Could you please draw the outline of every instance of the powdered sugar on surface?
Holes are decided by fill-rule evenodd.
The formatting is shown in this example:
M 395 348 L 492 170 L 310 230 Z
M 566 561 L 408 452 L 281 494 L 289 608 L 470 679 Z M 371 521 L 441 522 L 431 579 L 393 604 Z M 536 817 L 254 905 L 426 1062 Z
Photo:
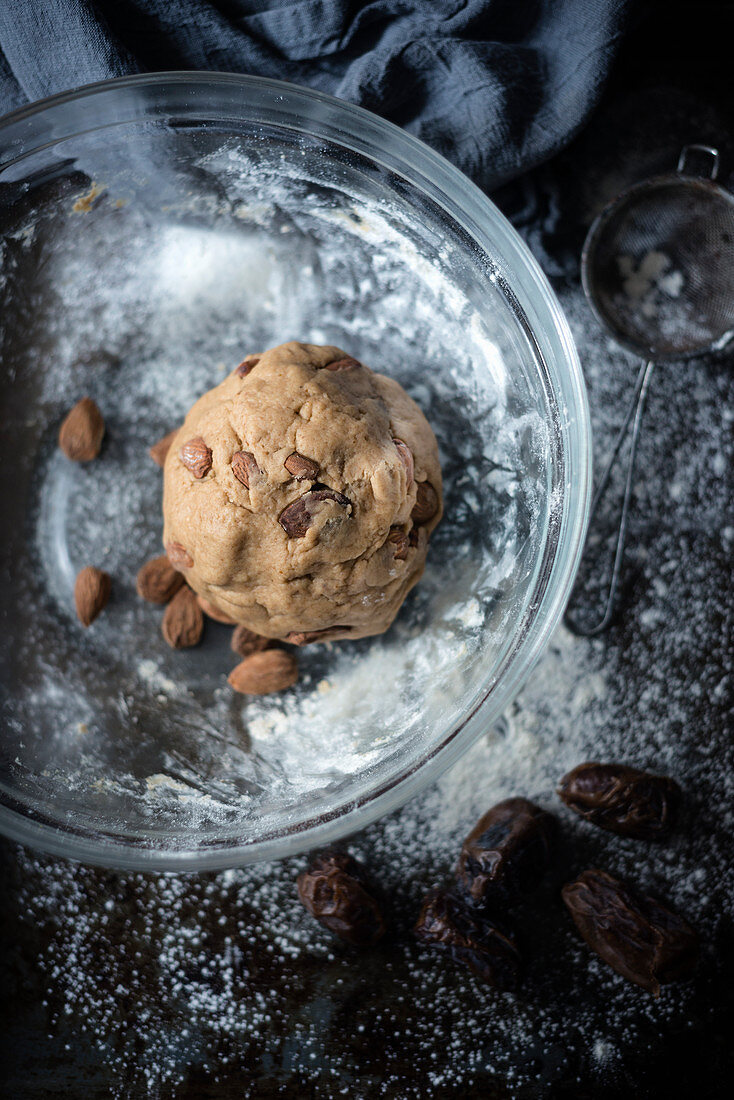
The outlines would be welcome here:
M 391 901 L 391 940 L 370 954 L 354 955 L 312 921 L 296 901 L 294 884 L 302 859 L 201 876 L 112 875 L 21 854 L 23 879 L 20 906 L 26 920 L 52 928 L 50 944 L 40 961 L 46 974 L 51 1027 L 68 1026 L 65 1016 L 105 1053 L 115 1070 L 120 1098 L 134 1086 L 152 1097 L 172 1095 L 194 1067 L 213 1080 L 241 1073 L 245 1095 L 257 1096 L 257 1080 L 303 1079 L 319 1095 L 377 1096 L 393 1087 L 403 1096 L 441 1095 L 442 1088 L 475 1088 L 496 1078 L 517 1096 L 534 1081 L 561 1082 L 578 1073 L 598 1082 L 624 1081 L 628 1059 L 662 1034 L 685 1030 L 697 1000 L 696 985 L 669 986 L 657 1002 L 617 977 L 581 944 L 550 886 L 514 917 L 527 960 L 526 982 L 518 999 L 487 989 L 445 960 L 419 951 L 409 933 L 425 888 L 450 876 L 462 837 L 486 806 L 510 794 L 525 793 L 560 815 L 571 848 L 564 874 L 597 863 L 665 896 L 694 922 L 704 939 L 698 990 L 712 980 L 722 919 L 732 903 L 734 880 L 728 854 L 732 799 L 731 746 L 706 742 L 705 709 L 728 704 L 716 696 L 719 685 L 680 675 L 680 660 L 692 639 L 684 629 L 662 637 L 658 626 L 640 623 L 626 652 L 604 642 L 585 643 L 560 630 L 530 683 L 500 724 L 429 791 L 354 839 L 350 850 L 365 859 Z M 680 779 L 688 795 L 684 825 L 669 843 L 654 847 L 585 828 L 560 807 L 552 792 L 561 774 L 588 757 L 621 760 L 669 771 Z M 669 622 L 671 600 L 713 654 L 704 663 L 712 677 L 718 656 L 709 629 L 716 604 L 698 607 L 695 583 L 675 592 L 659 583 L 643 600 L 642 612 L 656 602 Z M 707 805 L 706 791 L 714 782 L 717 806 Z M 704 699 L 691 690 L 701 683 Z

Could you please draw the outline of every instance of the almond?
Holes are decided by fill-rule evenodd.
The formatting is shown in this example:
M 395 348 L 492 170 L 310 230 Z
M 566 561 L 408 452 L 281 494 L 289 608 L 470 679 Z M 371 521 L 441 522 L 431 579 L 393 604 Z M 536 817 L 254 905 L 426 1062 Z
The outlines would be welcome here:
M 294 452 L 285 459 L 284 465 L 287 471 L 297 480 L 309 479 L 314 480 L 318 474 L 319 470 L 318 463 L 302 455 L 298 452 Z
M 149 448 L 149 455 L 158 466 L 163 468 L 169 450 L 177 434 L 179 429 L 173 429 Z
M 319 489 L 312 489 L 285 507 L 279 517 L 279 522 L 289 538 L 299 538 L 304 537 L 313 521 L 313 506 L 324 501 L 331 500 L 346 510 L 347 514 L 351 514 L 352 506 L 348 498 L 342 494 L 334 490 L 323 487 Z
M 165 639 L 172 648 L 177 649 L 191 647 L 197 645 L 201 638 L 204 624 L 204 618 L 195 593 L 186 585 L 176 594 L 166 608 L 162 624 L 162 632 Z
M 77 615 L 81 623 L 87 627 L 94 621 L 106 605 L 110 597 L 111 589 L 111 578 L 108 574 L 93 566 L 86 566 L 77 575 L 74 588 L 74 597 Z
M 236 625 L 236 621 L 222 612 L 210 601 L 200 595 L 197 597 L 199 605 L 204 613 L 209 617 L 218 622 L 228 625 Z
M 292 686 L 298 680 L 298 663 L 293 654 L 281 649 L 273 648 L 260 652 L 256 652 L 242 660 L 229 674 L 228 681 L 232 688 L 239 693 L 251 695 L 262 695 L 284 690 Z
M 235 369 L 236 375 L 240 377 L 246 377 L 257 364 L 260 360 L 260 357 L 254 356 L 250 356 L 241 362 Z
M 96 403 L 86 395 L 70 410 L 61 425 L 58 440 L 60 449 L 72 461 L 85 462 L 93 460 L 99 453 L 105 429 L 104 419 Z
M 212 467 L 212 452 L 202 437 L 195 437 L 184 444 L 181 449 L 180 456 L 182 463 L 192 474 L 197 479 L 203 479 Z
M 166 555 L 161 555 L 150 560 L 143 565 L 138 572 L 136 580 L 136 590 L 140 597 L 154 604 L 167 604 L 184 584 L 184 579 L 180 572 L 174 569 L 170 561 Z
M 325 369 L 332 371 L 340 371 L 352 369 L 360 367 L 361 363 L 352 357 L 348 356 L 334 361 L 325 365 Z
M 393 554 L 395 559 L 400 560 L 404 560 L 407 558 L 409 546 L 409 536 L 401 527 L 396 525 L 390 528 L 387 541 L 393 546 Z
M 350 626 L 336 625 L 335 626 L 309 631 L 293 631 L 286 635 L 283 641 L 289 644 L 297 646 L 301 646 L 317 642 L 326 642 L 342 637 L 352 629 Z
M 438 510 L 439 504 L 438 495 L 435 489 L 431 483 L 427 481 L 417 483 L 417 493 L 416 502 L 411 513 L 411 517 L 416 526 L 429 522 L 435 515 Z
M 247 488 L 250 489 L 250 483 L 260 471 L 253 453 L 240 451 L 233 454 L 231 462 L 232 472 L 239 482 Z
M 166 553 L 175 570 L 180 570 L 192 568 L 194 564 L 194 559 L 182 544 L 175 542 L 166 543 Z
M 232 650 L 242 658 L 247 657 L 254 653 L 263 651 L 274 644 L 271 639 L 257 634 L 242 624 L 238 624 L 233 632 L 230 645 Z
M 397 449 L 400 457 L 405 467 L 407 483 L 409 489 L 414 481 L 414 464 L 413 455 L 410 449 L 405 442 L 397 438 L 393 438 L 393 442 Z

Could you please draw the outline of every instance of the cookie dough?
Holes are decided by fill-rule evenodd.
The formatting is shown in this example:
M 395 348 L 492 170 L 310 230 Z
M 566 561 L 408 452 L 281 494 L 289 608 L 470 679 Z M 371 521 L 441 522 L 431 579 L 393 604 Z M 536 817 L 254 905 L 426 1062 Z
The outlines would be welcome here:
M 168 557 L 194 590 L 225 615 L 261 635 L 302 644 L 313 640 L 354 639 L 381 633 L 390 626 L 406 596 L 423 572 L 429 537 L 441 517 L 441 475 L 435 436 L 420 409 L 397 382 L 368 368 L 336 347 L 290 342 L 244 360 L 222 383 L 202 396 L 191 409 L 170 448 L 164 464 L 164 541 Z

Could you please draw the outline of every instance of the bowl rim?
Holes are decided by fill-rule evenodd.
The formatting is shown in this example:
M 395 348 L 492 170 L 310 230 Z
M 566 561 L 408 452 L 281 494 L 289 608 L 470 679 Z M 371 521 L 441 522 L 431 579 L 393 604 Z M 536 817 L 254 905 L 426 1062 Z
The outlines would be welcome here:
M 232 86 L 314 106 L 319 110 L 299 120 L 299 127 L 311 123 L 311 131 L 325 128 L 324 109 L 345 128 L 338 139 L 344 146 L 390 168 L 435 200 L 487 255 L 482 239 L 492 234 L 490 256 L 514 257 L 536 296 L 534 307 L 547 315 L 560 348 L 559 360 L 566 367 L 565 429 L 575 431 L 578 468 L 571 471 L 570 491 L 564 494 L 553 555 L 536 580 L 535 594 L 542 578 L 543 586 L 531 619 L 501 660 L 503 672 L 511 661 L 515 678 L 494 696 L 494 714 L 483 713 L 503 678 L 495 675 L 459 722 L 414 764 L 405 766 L 357 799 L 351 799 L 297 827 L 279 829 L 252 843 L 231 841 L 199 847 L 160 848 L 145 839 L 74 827 L 42 814 L 32 815 L 15 799 L 0 801 L 0 831 L 12 839 L 54 855 L 125 870 L 186 871 L 217 870 L 266 859 L 279 859 L 342 839 L 394 810 L 438 778 L 485 732 L 515 697 L 542 654 L 562 616 L 580 562 L 589 518 L 591 478 L 591 433 L 587 395 L 582 370 L 569 325 L 552 288 L 532 252 L 494 203 L 461 171 L 420 139 L 368 110 L 328 94 L 289 82 L 240 74 L 184 70 L 130 75 L 83 85 L 22 106 L 0 118 L 0 172 L 27 155 L 11 156 L 18 141 L 4 141 L 11 128 L 55 107 L 123 89 L 156 89 L 169 85 L 193 88 Z M 546 372 L 547 362 L 526 313 L 508 282 L 501 289 L 517 303 L 516 315 Z M 393 148 L 378 157 L 368 139 L 384 137 Z M 567 464 L 569 447 L 564 442 L 563 459 Z M 548 553 L 548 536 L 542 557 Z

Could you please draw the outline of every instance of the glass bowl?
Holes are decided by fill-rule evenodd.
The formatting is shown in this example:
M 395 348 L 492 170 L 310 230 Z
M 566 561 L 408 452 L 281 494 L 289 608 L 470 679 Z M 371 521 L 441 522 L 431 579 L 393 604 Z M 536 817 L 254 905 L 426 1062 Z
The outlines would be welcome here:
M 585 390 L 571 335 L 554 295 L 528 250 L 490 201 L 449 163 L 403 131 L 356 107 L 316 92 L 273 81 L 218 73 L 142 75 L 90 86 L 19 110 L 0 122 L 3 485 L 0 783 L 0 828 L 14 839 L 55 853 L 119 868 L 214 869 L 330 843 L 393 809 L 451 765 L 511 702 L 547 642 L 563 610 L 580 556 L 588 510 L 591 447 Z M 179 423 L 190 404 L 248 354 L 292 338 L 335 345 L 399 380 L 423 408 L 439 439 L 445 484 L 446 514 L 433 538 L 426 573 L 387 635 L 300 650 L 301 680 L 290 692 L 249 700 L 228 689 L 230 630 L 209 620 L 202 646 L 172 652 L 160 634 L 161 611 L 135 596 L 138 566 L 161 550 L 160 476 L 147 447 Z M 89 464 L 71 464 L 56 447 L 62 415 L 85 393 L 97 400 L 108 425 L 102 454 Z M 89 563 L 113 576 L 113 600 L 88 631 L 75 620 L 72 595 L 75 573 Z

